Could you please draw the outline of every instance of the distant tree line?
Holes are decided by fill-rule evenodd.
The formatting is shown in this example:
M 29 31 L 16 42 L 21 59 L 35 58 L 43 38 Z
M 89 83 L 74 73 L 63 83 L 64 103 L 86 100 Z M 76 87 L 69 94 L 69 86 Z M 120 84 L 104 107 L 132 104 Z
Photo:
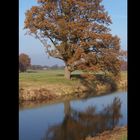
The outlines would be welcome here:
M 52 65 L 53 66 L 41 65 L 32 65 L 31 62 L 31 58 L 26 54 L 25 53 L 21 53 L 19 56 L 19 72 L 26 72 L 28 69 L 33 70 L 40 70 L 55 69 L 64 69 L 64 66 L 60 66 L 56 64 Z
M 31 59 L 27 54 L 23 53 L 22 52 L 19 56 L 19 70 L 20 72 L 24 72 L 28 69 L 35 70 L 40 70 L 55 69 L 64 69 L 64 66 L 60 66 L 56 64 L 52 65 L 53 66 L 43 65 L 31 65 Z M 122 58 L 120 59 L 121 63 L 121 71 L 126 71 L 127 69 L 127 61 L 126 57 L 127 59 L 126 51 L 122 51 L 122 55 L 121 53 Z
M 54 69 L 64 69 L 64 66 L 60 66 L 56 64 L 51 66 L 43 65 L 31 65 L 30 68 L 32 70 L 41 70 Z
M 31 65 L 30 69 L 35 70 L 49 69 L 48 68 L 48 66 L 36 65 Z

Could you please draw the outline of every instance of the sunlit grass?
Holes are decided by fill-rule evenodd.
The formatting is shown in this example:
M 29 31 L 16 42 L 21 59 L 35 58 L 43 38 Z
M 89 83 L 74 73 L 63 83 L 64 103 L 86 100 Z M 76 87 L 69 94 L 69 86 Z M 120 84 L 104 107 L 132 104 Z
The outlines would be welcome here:
M 62 70 L 39 70 L 41 71 L 36 71 L 21 73 L 19 75 L 19 86 L 38 86 L 48 84 L 62 84 L 69 85 L 73 84 L 73 83 L 78 81 L 78 79 L 74 78 L 71 79 L 73 80 L 67 80 L 64 76 L 64 71 Z M 77 74 L 81 73 L 78 71 L 76 71 L 71 74 Z
M 37 86 L 41 86 L 51 84 L 55 84 L 72 85 L 77 84 L 79 81 L 80 80 L 75 77 L 72 77 L 72 80 L 67 80 L 64 76 L 64 70 L 41 70 L 37 71 L 30 71 L 23 73 L 19 73 L 19 87 L 24 87 Z M 127 72 L 121 72 L 121 78 L 122 80 L 126 80 L 127 78 Z M 71 74 L 74 75 L 82 73 L 81 71 L 75 71 Z

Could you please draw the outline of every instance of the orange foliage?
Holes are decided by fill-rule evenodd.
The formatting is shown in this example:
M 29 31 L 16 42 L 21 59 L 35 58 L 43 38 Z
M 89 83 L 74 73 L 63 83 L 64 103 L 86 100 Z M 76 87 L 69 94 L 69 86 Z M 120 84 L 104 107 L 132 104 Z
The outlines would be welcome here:
M 19 68 L 21 72 L 27 71 L 26 70 L 31 64 L 31 60 L 27 54 L 21 53 L 19 56 Z
M 34 6 L 29 10 L 27 10 L 26 14 L 25 25 L 25 29 L 28 29 L 29 33 L 33 35 L 39 39 L 44 45 L 47 49 L 48 53 L 52 56 L 63 60 L 67 66 L 71 67 L 72 70 L 81 69 L 87 69 L 93 71 L 101 70 L 106 71 L 104 70 L 110 71 L 116 74 L 119 72 L 120 67 L 119 58 L 118 60 L 120 45 L 120 41 L 118 37 L 111 34 L 108 26 L 112 23 L 109 15 L 105 10 L 103 5 L 101 5 L 102 0 L 93 0 L 95 1 L 87 0 L 86 1 L 80 0 L 37 0 L 39 6 Z M 50 45 L 53 47 L 48 48 L 48 38 L 53 45 Z

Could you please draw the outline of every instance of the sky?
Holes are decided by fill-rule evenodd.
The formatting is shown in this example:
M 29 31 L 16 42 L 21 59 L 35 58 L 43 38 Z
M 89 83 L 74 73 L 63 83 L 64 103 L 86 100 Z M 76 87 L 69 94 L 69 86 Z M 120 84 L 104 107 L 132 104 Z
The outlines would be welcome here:
M 45 53 L 45 49 L 38 39 L 36 39 L 31 36 L 27 35 L 25 35 L 26 31 L 26 30 L 22 29 L 24 28 L 25 12 L 32 7 L 32 6 L 37 5 L 36 0 L 19 0 L 19 55 L 20 53 L 24 53 L 28 54 L 31 59 L 32 66 L 33 65 L 46 65 L 50 66 L 55 65 L 64 65 L 63 61 L 50 57 Z M 105 9 L 111 17 L 112 21 L 112 24 L 110 25 L 111 33 L 114 35 L 120 36 L 119 37 L 121 41 L 121 48 L 125 50 L 127 50 L 127 0 L 103 0 L 102 4 L 104 5 Z

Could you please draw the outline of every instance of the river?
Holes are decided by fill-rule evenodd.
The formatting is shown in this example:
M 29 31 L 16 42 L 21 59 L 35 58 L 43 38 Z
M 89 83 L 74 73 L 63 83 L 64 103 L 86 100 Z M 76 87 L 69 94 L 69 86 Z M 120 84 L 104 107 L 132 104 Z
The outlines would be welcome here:
M 102 131 L 114 128 L 116 126 L 122 126 L 127 125 L 127 95 L 126 91 L 122 92 L 118 91 L 120 92 L 115 92 L 104 96 L 85 98 L 87 99 L 72 100 L 55 104 L 41 106 L 36 108 L 30 108 L 19 109 L 19 140 L 74 140 L 78 140 L 83 139 L 87 136 L 89 135 L 93 136 Z

